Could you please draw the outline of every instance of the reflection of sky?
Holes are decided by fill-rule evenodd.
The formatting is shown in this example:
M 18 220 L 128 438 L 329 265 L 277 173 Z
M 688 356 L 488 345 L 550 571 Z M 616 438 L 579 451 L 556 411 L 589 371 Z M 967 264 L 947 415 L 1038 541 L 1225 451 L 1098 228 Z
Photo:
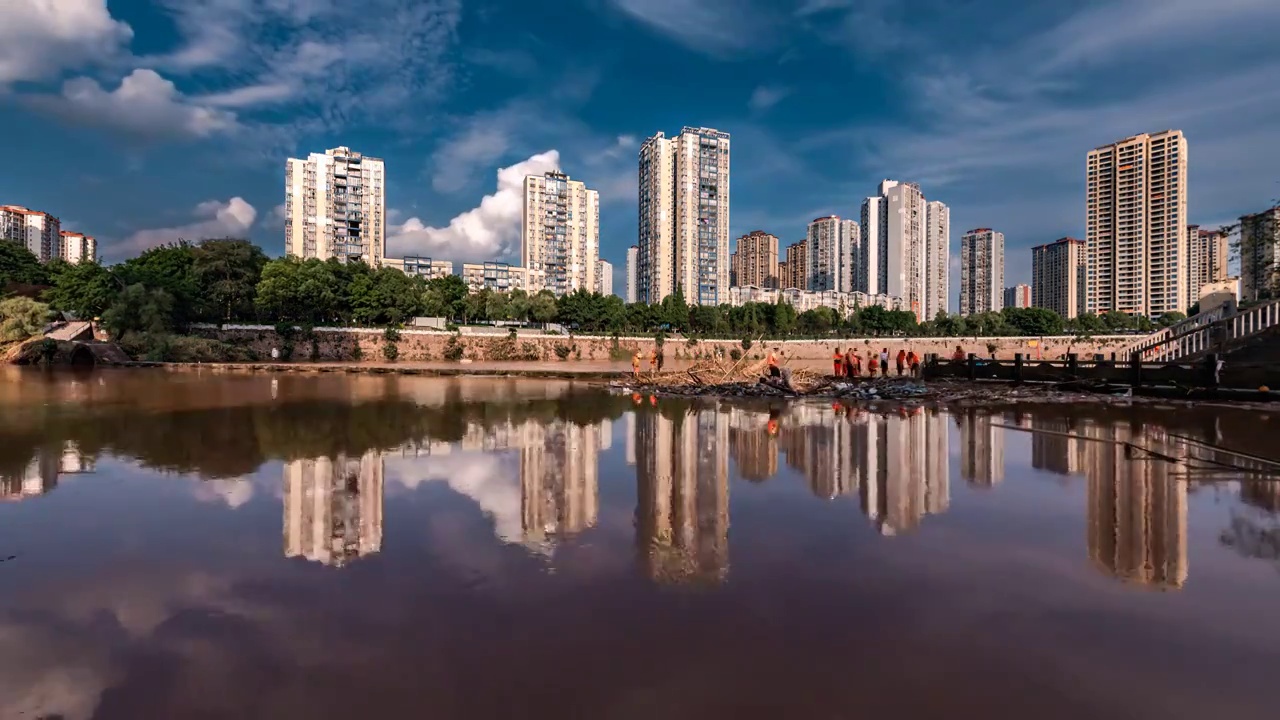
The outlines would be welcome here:
M 857 497 L 815 498 L 801 472 L 780 462 L 778 475 L 766 483 L 734 481 L 730 490 L 732 571 L 725 586 L 691 595 L 651 586 L 631 576 L 636 475 L 625 462 L 625 422 L 614 422 L 612 447 L 599 455 L 599 522 L 549 566 L 521 549 L 519 459 L 513 451 L 385 456 L 387 539 L 382 553 L 338 571 L 281 557 L 280 463 L 271 463 L 239 481 L 203 482 L 101 457 L 95 473 L 68 479 L 47 495 L 0 508 L 0 549 L 20 556 L 0 569 L 0 718 L 57 710 L 68 718 L 126 717 L 122 697 L 154 710 L 145 697 L 217 703 L 226 715 L 275 707 L 275 717 L 333 717 L 315 683 L 340 676 L 351 693 L 382 686 L 375 675 L 411 666 L 416 677 L 363 701 L 369 716 L 419 688 L 415 709 L 436 707 L 441 717 L 503 716 L 476 694 L 440 707 L 427 700 L 482 675 L 524 699 L 571 676 L 603 683 L 612 698 L 643 686 L 657 698 L 674 698 L 696 658 L 701 692 L 777 708 L 788 697 L 813 702 L 843 698 L 829 672 L 872 713 L 941 710 L 967 716 L 989 697 L 1043 718 L 1060 716 L 1001 695 L 1030 687 L 1062 700 L 1062 714 L 1126 717 L 1262 717 L 1255 701 L 1271 688 L 1269 659 L 1280 639 L 1280 573 L 1269 563 L 1242 558 L 1217 542 L 1237 503 L 1233 493 L 1202 490 L 1188 496 L 1189 581 L 1178 593 L 1142 592 L 1098 572 L 1085 557 L 1085 476 L 1065 478 L 1031 468 L 1030 434 L 1004 430 L 1005 480 L 993 489 L 972 490 L 960 478 L 957 456 L 949 461 L 951 506 L 905 535 L 884 539 L 862 517 Z M 556 656 L 555 667 L 542 667 L 516 646 Z M 951 698 L 957 706 L 929 706 L 929 695 Z M 145 658 L 164 658 L 167 672 L 157 674 Z M 951 450 L 959 446 L 958 427 L 948 422 Z M 611 705 L 582 705 L 604 718 Z M 253 684 L 266 667 L 272 688 Z M 614 676 L 603 665 L 627 667 L 630 674 Z M 904 692 L 927 682 L 937 693 Z

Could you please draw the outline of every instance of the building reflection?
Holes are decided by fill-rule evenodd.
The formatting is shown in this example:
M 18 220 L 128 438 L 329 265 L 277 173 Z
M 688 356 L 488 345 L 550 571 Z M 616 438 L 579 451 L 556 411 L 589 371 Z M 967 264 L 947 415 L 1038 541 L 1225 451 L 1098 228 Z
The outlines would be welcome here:
M 595 525 L 598 517 L 598 465 L 599 451 L 610 448 L 612 429 L 606 424 L 579 426 L 562 420 L 542 425 L 531 425 L 520 450 L 520 470 L 522 525 L 525 544 L 547 546 L 560 537 L 571 536 Z
M 1004 434 L 1006 430 L 999 427 L 1000 419 L 995 416 L 970 411 L 956 416 L 960 432 L 960 477 L 973 487 L 988 488 L 997 485 L 1004 480 Z
M 301 557 L 330 566 L 342 567 L 351 561 L 381 551 L 383 535 L 384 468 L 382 454 L 371 450 L 359 457 L 340 455 L 287 462 L 284 469 L 284 552 L 286 557 Z
M 75 443 L 68 441 L 61 448 L 41 449 L 19 472 L 11 474 L 0 473 L 0 501 L 16 502 L 44 495 L 52 491 L 57 487 L 60 476 L 72 474 L 92 473 L 95 469 L 95 461 L 94 457 L 83 454 Z
M 1034 431 L 1031 438 L 1032 467 L 1063 476 L 1083 474 L 1087 464 L 1089 442 L 1079 437 L 1077 433 L 1077 424 L 1066 418 L 1053 416 L 1045 417 L 1032 416 L 1029 428 Z
M 1082 429 L 1085 436 L 1093 439 L 1085 449 L 1088 492 L 1087 523 L 1089 559 L 1100 569 L 1120 579 L 1155 588 L 1181 588 L 1187 579 L 1187 497 L 1185 484 L 1171 473 L 1175 466 L 1130 450 L 1126 442 L 1156 450 L 1169 451 L 1162 439 L 1145 426 L 1117 423 L 1105 425 L 1088 425 Z
M 666 415 L 656 412 L 638 414 L 636 420 L 637 480 L 636 539 L 642 567 L 649 577 L 660 582 L 719 582 L 728 575 L 729 415 L 712 407 Z

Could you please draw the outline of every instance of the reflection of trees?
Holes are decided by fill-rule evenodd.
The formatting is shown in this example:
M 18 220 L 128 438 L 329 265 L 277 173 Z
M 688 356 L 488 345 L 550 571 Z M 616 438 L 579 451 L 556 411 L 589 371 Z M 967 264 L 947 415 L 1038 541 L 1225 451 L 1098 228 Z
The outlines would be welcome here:
M 58 452 L 67 440 L 75 443 L 87 457 L 109 454 L 133 458 L 146 467 L 173 472 L 195 472 L 210 478 L 234 477 L 250 473 L 269 459 L 287 460 L 345 455 L 359 456 L 370 450 L 389 450 L 413 441 L 460 441 L 469 427 L 513 422 L 563 420 L 576 425 L 591 425 L 620 416 L 628 401 L 602 393 L 583 393 L 559 399 L 524 400 L 513 398 L 495 402 L 467 402 L 446 395 L 442 404 L 423 405 L 395 397 L 366 400 L 317 399 L 175 411 L 69 405 L 43 408 L 0 408 L 0 474 L 20 474 L 39 453 Z M 164 392 L 164 382 L 156 382 L 157 392 Z

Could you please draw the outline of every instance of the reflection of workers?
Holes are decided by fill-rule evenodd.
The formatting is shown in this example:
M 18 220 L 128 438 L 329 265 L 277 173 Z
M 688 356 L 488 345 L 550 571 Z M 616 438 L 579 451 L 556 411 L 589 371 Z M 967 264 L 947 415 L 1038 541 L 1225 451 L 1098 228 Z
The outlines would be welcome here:
M 775 349 L 770 350 L 767 356 L 767 364 L 770 377 L 776 378 L 781 376 L 778 356 L 779 351 L 776 347 Z
M 837 346 L 833 353 L 833 375 L 838 378 L 843 376 L 844 364 L 844 357 L 839 348 Z
M 770 410 L 769 415 L 769 419 L 767 425 L 767 433 L 771 436 L 777 436 L 779 429 L 779 412 L 776 410 Z
M 649 397 L 650 405 L 656 407 L 658 403 L 658 401 L 656 395 L 650 395 Z
M 907 355 L 905 349 L 900 349 L 896 357 L 896 366 L 897 374 L 900 378 L 904 374 L 904 370 L 906 363 Z
M 642 360 L 642 354 L 640 350 L 637 350 L 632 359 L 633 376 L 638 379 L 639 377 Z
M 633 392 L 631 398 L 634 404 L 638 406 L 642 404 L 642 396 L 638 393 Z

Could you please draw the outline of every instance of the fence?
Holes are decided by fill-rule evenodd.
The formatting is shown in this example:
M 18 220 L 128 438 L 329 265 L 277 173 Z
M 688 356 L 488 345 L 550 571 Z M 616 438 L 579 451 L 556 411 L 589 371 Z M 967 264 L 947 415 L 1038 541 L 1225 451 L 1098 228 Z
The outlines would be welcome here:
M 1011 360 L 986 359 L 971 354 L 964 360 L 947 360 L 935 355 L 927 357 L 923 372 L 924 378 L 947 378 L 1064 384 L 1075 382 L 1126 385 L 1132 387 L 1172 387 L 1256 390 L 1262 388 L 1280 387 L 1280 366 L 1274 363 L 1219 363 L 1217 354 L 1211 354 L 1198 361 L 1183 363 L 1142 363 L 1136 353 L 1123 360 L 1097 355 L 1089 359 L 1082 359 L 1073 354 L 1065 360 L 1033 360 L 1018 354 Z

